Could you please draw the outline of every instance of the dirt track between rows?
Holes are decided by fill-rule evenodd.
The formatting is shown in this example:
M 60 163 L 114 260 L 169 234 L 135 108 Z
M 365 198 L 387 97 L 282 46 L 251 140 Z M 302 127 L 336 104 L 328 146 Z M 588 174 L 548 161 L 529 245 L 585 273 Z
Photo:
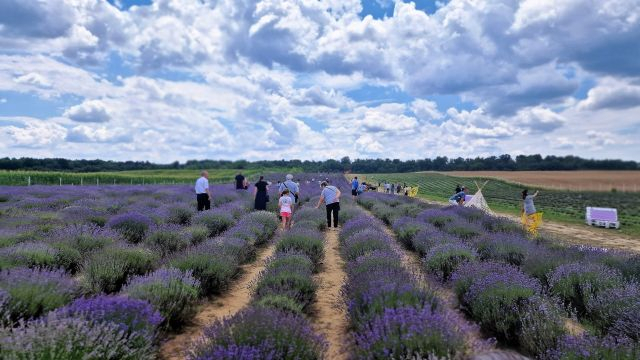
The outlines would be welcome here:
M 205 303 L 201 304 L 195 317 L 190 325 L 183 329 L 182 333 L 171 336 L 160 348 L 160 358 L 164 360 L 178 360 L 185 359 L 188 350 L 192 343 L 202 337 L 203 329 L 215 321 L 233 315 L 248 305 L 251 300 L 251 286 L 259 274 L 265 267 L 265 263 L 268 258 L 273 255 L 275 248 L 275 244 L 271 243 L 268 247 L 258 250 L 258 254 L 257 259 L 250 263 L 241 266 L 241 274 L 234 282 L 230 288 L 225 291 L 225 293 Z
M 319 272 L 315 277 L 319 287 L 316 294 L 316 301 L 312 306 L 313 326 L 315 331 L 321 334 L 328 340 L 329 347 L 325 358 L 335 360 L 343 360 L 348 358 L 349 333 L 346 306 L 341 295 L 341 290 L 346 278 L 343 261 L 339 254 L 338 230 L 327 229 L 325 233 L 324 256 L 324 262 Z

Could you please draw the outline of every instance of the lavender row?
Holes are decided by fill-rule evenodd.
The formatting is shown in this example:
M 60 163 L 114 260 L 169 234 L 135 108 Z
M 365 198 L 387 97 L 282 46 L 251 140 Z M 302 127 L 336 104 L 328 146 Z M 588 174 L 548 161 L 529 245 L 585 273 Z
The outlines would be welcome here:
M 189 359 L 322 359 L 327 346 L 324 339 L 314 333 L 305 314 L 313 300 L 317 286 L 312 278 L 323 256 L 323 235 L 317 229 L 317 224 L 300 221 L 290 230 L 282 234 L 277 242 L 274 256 L 267 260 L 268 264 L 256 281 L 254 294 L 251 305 L 234 316 L 216 322 L 205 329 L 203 337 L 190 352 Z
M 545 240 L 532 241 L 512 222 L 484 214 L 474 209 L 454 207 L 424 210 L 412 217 L 403 216 L 405 210 L 386 201 L 381 203 L 388 207 L 385 215 L 392 219 L 394 230 L 404 245 L 420 253 L 423 258 L 425 268 L 441 280 L 453 284 L 462 305 L 474 319 L 504 342 L 518 345 L 522 349 L 538 357 L 571 358 L 573 351 L 572 344 L 577 342 L 594 344 L 584 350 L 588 353 L 601 354 L 603 346 L 617 344 L 611 356 L 631 359 L 637 354 L 638 322 L 631 314 L 638 314 L 640 304 L 633 266 L 620 260 L 636 258 L 627 254 L 605 253 L 590 249 L 563 247 Z M 596 335 L 605 336 L 604 341 L 588 336 L 575 338 L 568 335 L 564 324 L 567 313 L 577 313 L 578 317 L 596 327 Z M 625 273 L 604 264 L 617 265 Z M 385 195 L 374 195 L 379 199 Z
M 420 286 L 416 278 L 405 269 L 398 254 L 394 250 L 391 238 L 383 232 L 383 225 L 367 215 L 361 214 L 345 224 L 340 234 L 342 255 L 347 262 L 347 282 L 342 291 L 346 301 L 354 339 L 352 359 L 400 358 L 461 358 L 472 351 L 465 342 L 465 333 L 471 330 L 466 324 L 462 323 L 441 305 L 433 292 Z
M 0 290 L 0 304 L 3 312 L 8 312 L 10 322 L 18 321 L 17 326 L 7 326 L 2 329 L 0 348 L 7 351 L 8 358 L 39 358 L 48 351 L 59 351 L 64 358 L 95 356 L 102 358 L 125 358 L 138 359 L 155 358 L 158 331 L 178 328 L 192 317 L 198 299 L 202 296 L 222 289 L 238 271 L 240 264 L 251 258 L 256 246 L 267 241 L 274 233 L 277 227 L 277 220 L 273 214 L 257 212 L 245 216 L 221 237 L 210 239 L 172 260 L 166 266 L 146 275 L 134 276 L 123 288 L 120 296 L 99 295 L 92 298 L 81 298 L 69 305 L 34 320 L 25 320 L 68 303 L 81 292 L 79 284 L 62 271 L 19 268 L 6 270 L 0 273 L 0 288 L 9 289 L 5 292 Z M 59 330 L 47 335 L 41 346 L 33 346 L 17 339 L 31 339 L 53 329 Z M 27 313 L 31 309 L 37 309 L 37 312 Z M 190 255 L 197 256 L 197 261 Z

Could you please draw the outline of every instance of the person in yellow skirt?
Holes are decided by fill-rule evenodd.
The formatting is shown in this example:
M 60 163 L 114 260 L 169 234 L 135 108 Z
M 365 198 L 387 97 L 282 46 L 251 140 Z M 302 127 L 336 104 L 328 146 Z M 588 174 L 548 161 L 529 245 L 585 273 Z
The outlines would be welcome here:
M 534 203 L 535 198 L 539 192 L 537 191 L 532 195 L 528 195 L 528 189 L 524 189 L 522 192 L 523 205 L 522 208 L 522 220 L 523 226 L 528 233 L 534 236 L 538 234 L 538 229 L 542 222 L 542 212 L 537 212 Z

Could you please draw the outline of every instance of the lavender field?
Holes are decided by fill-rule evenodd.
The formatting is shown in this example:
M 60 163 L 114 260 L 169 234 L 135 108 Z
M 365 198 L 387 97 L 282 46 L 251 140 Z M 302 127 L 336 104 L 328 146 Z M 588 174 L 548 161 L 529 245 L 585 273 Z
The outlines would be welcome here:
M 0 351 L 3 359 L 517 359 L 640 359 L 640 286 L 640 256 L 616 251 L 559 245 L 553 238 L 528 238 L 516 224 L 467 208 L 437 208 L 407 197 L 367 192 L 352 202 L 346 179 L 330 175 L 330 182 L 342 190 L 339 230 L 327 229 L 324 208 L 316 209 L 320 191 L 318 180 L 327 176 L 300 174 L 301 197 L 291 230 L 279 230 L 274 185 L 268 211 L 253 211 L 252 191 L 237 191 L 229 184 L 212 186 L 213 203 L 210 211 L 196 212 L 192 186 L 0 187 Z M 236 284 L 246 280 L 251 290 L 233 307 L 225 308 Z M 213 316 L 206 313 L 217 304 L 223 307 Z M 326 299 L 332 287 L 339 290 L 334 298 Z

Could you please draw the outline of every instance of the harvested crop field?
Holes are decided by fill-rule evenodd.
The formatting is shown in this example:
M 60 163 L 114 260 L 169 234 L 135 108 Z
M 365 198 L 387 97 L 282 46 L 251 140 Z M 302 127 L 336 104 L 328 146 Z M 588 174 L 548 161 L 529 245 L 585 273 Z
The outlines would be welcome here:
M 492 177 L 511 182 L 533 186 L 538 186 L 548 188 L 578 191 L 588 190 L 589 191 L 610 191 L 614 189 L 627 192 L 631 191 L 635 192 L 640 191 L 640 171 L 605 171 L 595 170 L 593 171 L 461 171 L 445 172 L 444 174 L 463 177 Z

